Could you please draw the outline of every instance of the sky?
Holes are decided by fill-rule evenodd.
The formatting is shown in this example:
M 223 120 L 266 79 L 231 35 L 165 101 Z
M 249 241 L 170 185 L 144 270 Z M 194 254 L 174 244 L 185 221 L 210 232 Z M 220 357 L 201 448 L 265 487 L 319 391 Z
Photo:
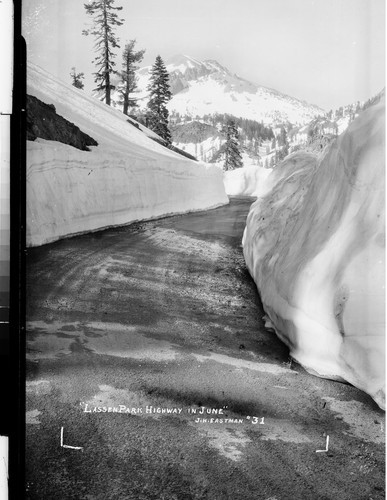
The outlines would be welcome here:
M 165 60 L 177 54 L 185 54 L 200 60 L 215 59 L 234 73 L 259 85 L 269 87 L 329 110 L 358 100 L 363 101 L 379 92 L 385 85 L 385 0 L 140 0 L 116 0 L 114 5 L 123 7 L 119 14 L 126 22 L 116 30 L 122 47 L 117 50 L 117 70 L 121 67 L 122 50 L 126 41 L 137 39 L 136 49 L 147 49 L 142 65 L 153 64 L 158 54 Z M 90 92 L 94 88 L 92 60 L 95 56 L 92 37 L 82 35 L 82 30 L 90 26 L 91 20 L 84 8 L 85 0 L 23 0 L 23 35 L 27 38 L 27 59 L 70 83 L 69 73 L 74 65 L 79 72 L 85 72 L 85 89 Z

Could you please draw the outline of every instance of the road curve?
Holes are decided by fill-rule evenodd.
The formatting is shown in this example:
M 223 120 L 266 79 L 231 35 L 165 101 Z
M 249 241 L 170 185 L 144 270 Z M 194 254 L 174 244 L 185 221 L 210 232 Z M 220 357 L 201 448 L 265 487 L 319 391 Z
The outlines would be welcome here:
M 288 351 L 272 332 L 265 330 L 259 296 L 245 266 L 241 248 L 242 234 L 251 199 L 233 199 L 229 206 L 206 212 L 172 217 L 76 237 L 27 251 L 26 499 L 235 500 L 384 499 L 384 414 L 368 396 L 348 385 L 313 377 L 288 360 Z

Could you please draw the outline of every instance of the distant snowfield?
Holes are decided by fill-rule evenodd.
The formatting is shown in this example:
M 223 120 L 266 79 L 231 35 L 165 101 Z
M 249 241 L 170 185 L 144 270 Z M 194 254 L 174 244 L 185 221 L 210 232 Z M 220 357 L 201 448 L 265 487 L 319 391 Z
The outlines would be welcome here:
M 249 214 L 243 240 L 245 260 L 259 290 L 268 319 L 280 338 L 290 347 L 291 355 L 309 371 L 324 377 L 345 380 L 370 394 L 381 407 L 385 406 L 385 145 L 384 101 L 360 115 L 327 151 L 322 158 L 302 152 L 291 155 L 273 171 L 274 186 L 268 194 L 254 203 Z
M 261 197 L 268 193 L 272 187 L 274 180 L 273 169 L 265 168 L 258 165 L 254 165 L 253 161 L 246 153 L 242 154 L 243 166 L 244 167 L 233 170 L 224 172 L 224 184 L 227 195 L 232 196 L 242 196 Z
M 276 109 L 276 116 L 284 121 L 288 120 L 293 123 L 307 123 L 318 113 L 313 110 L 314 114 L 305 106 L 294 100 L 287 100 L 263 88 L 252 88 L 250 83 L 242 81 L 231 84 L 226 80 L 215 80 L 209 77 L 202 77 L 199 81 L 190 82 L 190 87 L 176 94 L 168 105 L 169 110 L 177 112 L 183 115 L 188 114 L 192 116 L 202 116 L 221 112 L 262 122 L 268 125 L 273 123 L 273 109 Z
M 149 138 L 156 135 L 143 127 L 144 133 L 128 123 L 125 115 L 70 85 L 64 84 L 37 66 L 28 63 L 27 93 L 36 97 L 46 103 L 55 105 L 57 113 L 72 122 L 98 142 L 98 146 L 92 147 L 88 153 L 58 142 L 39 139 L 27 142 L 27 246 L 41 245 L 70 235 L 170 214 L 213 208 L 228 203 L 223 184 L 223 174 L 217 167 L 189 160 L 165 148 Z

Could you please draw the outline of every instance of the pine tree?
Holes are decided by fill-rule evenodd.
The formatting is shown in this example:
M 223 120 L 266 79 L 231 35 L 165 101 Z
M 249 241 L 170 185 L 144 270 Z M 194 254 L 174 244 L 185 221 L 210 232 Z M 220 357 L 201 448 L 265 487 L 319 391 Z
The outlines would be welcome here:
M 170 89 L 168 72 L 163 61 L 160 56 L 157 56 L 155 63 L 151 70 L 150 82 L 147 90 L 150 92 L 150 98 L 147 106 L 148 108 L 148 126 L 161 137 L 163 138 L 168 146 L 172 144 L 170 132 L 168 126 L 168 118 L 169 114 L 166 105 L 172 97 Z
M 77 88 L 79 89 L 83 89 L 84 88 L 84 84 L 82 81 L 84 78 L 84 73 L 76 73 L 76 68 L 72 66 L 70 75 L 72 79 L 72 85 Z
M 238 142 L 239 136 L 238 131 L 234 121 L 231 119 L 229 119 L 226 124 L 223 131 L 226 135 L 225 152 L 224 171 L 233 170 L 242 167 L 243 165 L 242 159 L 240 151 L 239 140 Z
M 280 149 L 279 154 L 279 159 L 281 160 L 285 158 L 289 153 L 289 143 L 286 130 L 284 127 L 281 127 L 280 135 L 277 139 L 277 143 Z
M 95 90 L 100 91 L 105 91 L 105 103 L 111 105 L 111 92 L 115 87 L 111 82 L 111 74 L 116 73 L 114 69 L 115 63 L 113 60 L 116 56 L 112 51 L 113 48 L 119 48 L 118 39 L 114 33 L 114 28 L 123 24 L 123 19 L 119 19 L 114 10 L 119 11 L 123 8 L 113 6 L 115 0 L 95 0 L 88 4 L 84 4 L 87 14 L 93 16 L 93 27 L 87 30 L 83 30 L 82 34 L 87 35 L 91 34 L 96 38 L 95 49 L 98 55 L 93 61 L 97 67 L 97 71 L 94 74 L 97 86 Z
M 139 68 L 136 65 L 137 62 L 141 62 L 144 56 L 145 50 L 134 51 L 134 47 L 136 43 L 136 40 L 132 40 L 126 44 L 123 54 L 123 58 L 122 71 L 120 72 L 122 83 L 120 87 L 119 92 L 122 98 L 120 102 L 123 106 L 123 113 L 127 115 L 129 107 L 137 107 L 137 100 L 129 96 L 137 90 L 137 85 L 135 71 Z

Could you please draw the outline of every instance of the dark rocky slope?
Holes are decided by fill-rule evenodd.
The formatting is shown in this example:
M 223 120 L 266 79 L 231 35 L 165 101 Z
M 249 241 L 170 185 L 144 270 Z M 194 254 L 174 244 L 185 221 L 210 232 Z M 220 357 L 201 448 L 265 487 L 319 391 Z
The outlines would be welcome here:
M 43 139 L 61 142 L 67 144 L 84 151 L 89 151 L 89 146 L 97 146 L 98 144 L 95 140 L 83 132 L 75 125 L 56 113 L 55 105 L 45 103 L 33 96 L 27 94 L 27 140 L 33 141 L 38 137 Z

